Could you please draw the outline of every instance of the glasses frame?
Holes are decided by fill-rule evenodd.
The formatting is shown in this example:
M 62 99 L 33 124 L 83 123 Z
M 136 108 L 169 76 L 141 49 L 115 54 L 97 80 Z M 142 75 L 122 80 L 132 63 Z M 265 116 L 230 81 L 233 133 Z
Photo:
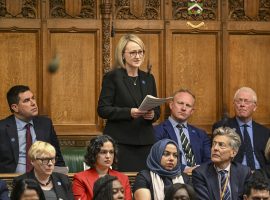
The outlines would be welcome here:
M 253 104 L 257 104 L 256 103 L 254 100 L 242 99 L 235 99 L 234 102 L 236 105 L 240 105 L 243 104 L 248 106 Z
M 48 165 L 50 162 L 51 160 L 52 164 L 55 164 L 57 159 L 57 157 L 48 157 L 46 158 L 37 158 L 35 159 L 41 161 L 41 164 L 44 165 Z
M 131 58 L 134 58 L 138 55 L 141 59 L 145 54 L 145 50 L 139 50 L 137 51 L 126 51 L 123 53 L 129 53 L 129 54 Z

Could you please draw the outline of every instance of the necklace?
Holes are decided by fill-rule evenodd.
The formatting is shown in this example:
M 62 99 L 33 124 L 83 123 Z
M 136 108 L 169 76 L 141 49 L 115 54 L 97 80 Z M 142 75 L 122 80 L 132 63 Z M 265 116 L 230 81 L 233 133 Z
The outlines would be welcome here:
M 49 185 L 52 179 L 51 180 L 51 176 L 50 176 L 48 181 L 44 184 L 40 182 L 36 177 L 36 179 L 41 186 L 45 186 L 44 187 Z
M 133 85 L 136 86 L 137 85 L 136 81 L 137 83 L 138 75 L 135 79 L 135 77 L 130 77 L 132 82 L 133 82 Z

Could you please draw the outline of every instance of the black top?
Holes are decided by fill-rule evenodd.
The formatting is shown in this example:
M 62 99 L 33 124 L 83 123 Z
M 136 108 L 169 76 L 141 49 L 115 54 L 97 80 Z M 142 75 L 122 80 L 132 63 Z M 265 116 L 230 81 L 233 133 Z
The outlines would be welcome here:
M 107 120 L 107 122 L 103 133 L 109 135 L 115 139 L 118 143 L 132 145 L 146 145 L 153 144 L 155 141 L 153 130 L 152 123 L 158 119 L 160 115 L 160 108 L 158 107 L 154 108 L 155 115 L 153 120 L 146 120 L 141 117 L 134 119 L 131 116 L 131 108 L 138 108 L 146 95 L 157 96 L 155 80 L 152 74 L 149 74 L 140 70 L 138 72 L 138 78 L 136 81 L 136 85 L 134 85 L 134 80 L 130 77 L 128 75 L 125 69 L 121 68 L 119 69 L 115 69 L 105 74 L 103 79 L 102 88 L 99 99 L 97 111 L 100 117 Z

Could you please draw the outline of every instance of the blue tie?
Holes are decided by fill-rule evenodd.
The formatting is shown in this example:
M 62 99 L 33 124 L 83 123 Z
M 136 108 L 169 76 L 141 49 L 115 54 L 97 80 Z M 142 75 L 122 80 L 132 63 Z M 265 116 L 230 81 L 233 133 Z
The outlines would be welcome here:
M 255 170 L 255 163 L 253 153 L 253 148 L 252 146 L 250 137 L 247 130 L 248 125 L 246 124 L 243 125 L 244 130 L 243 128 L 244 144 L 245 151 L 247 166 L 248 166 L 252 169 L 250 170 Z
M 222 200 L 231 200 L 231 194 L 230 190 L 228 186 L 229 184 L 229 179 L 227 182 L 227 186 L 226 183 L 226 176 L 227 172 L 226 170 L 222 170 L 218 172 L 220 174 L 221 180 L 220 178 L 221 192 L 223 193 L 223 197 Z M 225 190 L 224 189 L 224 187 L 226 187 Z M 224 193 L 222 192 L 224 191 Z

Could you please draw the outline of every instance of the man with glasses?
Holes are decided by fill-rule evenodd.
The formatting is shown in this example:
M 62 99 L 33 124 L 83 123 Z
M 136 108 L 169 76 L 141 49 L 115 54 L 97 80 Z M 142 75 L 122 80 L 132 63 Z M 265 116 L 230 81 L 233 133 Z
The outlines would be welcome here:
M 236 129 L 236 131 L 239 135 L 241 139 L 242 143 L 239 149 L 238 153 L 234 159 L 234 161 L 239 162 L 250 167 L 253 170 L 263 168 L 268 164 L 269 164 L 265 157 L 264 152 L 265 147 L 270 135 L 269 129 L 258 123 L 254 121 L 252 117 L 257 107 L 257 96 L 254 90 L 248 87 L 242 87 L 237 90 L 234 96 L 234 103 L 235 117 L 224 120 L 218 122 L 213 125 L 213 130 L 221 126 L 227 126 Z
M 55 147 L 58 159 L 56 163 L 57 166 L 66 166 L 61 153 L 59 144 L 51 119 L 38 115 L 38 108 L 36 100 L 34 95 L 28 86 L 22 85 L 16 85 L 11 87 L 7 93 L 7 99 L 9 106 L 12 115 L 4 119 L 0 120 L 0 142 L 1 140 L 0 149 L 0 173 L 23 173 L 28 172 L 32 169 L 30 158 L 26 155 L 31 145 L 37 140 L 47 142 L 51 144 Z
M 248 180 L 251 173 L 250 168 L 239 163 L 232 161 L 235 156 L 236 155 L 241 144 L 240 136 L 235 132 L 235 130 L 228 127 L 221 127 L 213 131 L 213 139 L 211 151 L 211 162 L 203 164 L 193 170 L 192 176 L 192 180 L 193 186 L 200 200 L 235 200 L 242 199 L 244 192 L 244 185 Z

